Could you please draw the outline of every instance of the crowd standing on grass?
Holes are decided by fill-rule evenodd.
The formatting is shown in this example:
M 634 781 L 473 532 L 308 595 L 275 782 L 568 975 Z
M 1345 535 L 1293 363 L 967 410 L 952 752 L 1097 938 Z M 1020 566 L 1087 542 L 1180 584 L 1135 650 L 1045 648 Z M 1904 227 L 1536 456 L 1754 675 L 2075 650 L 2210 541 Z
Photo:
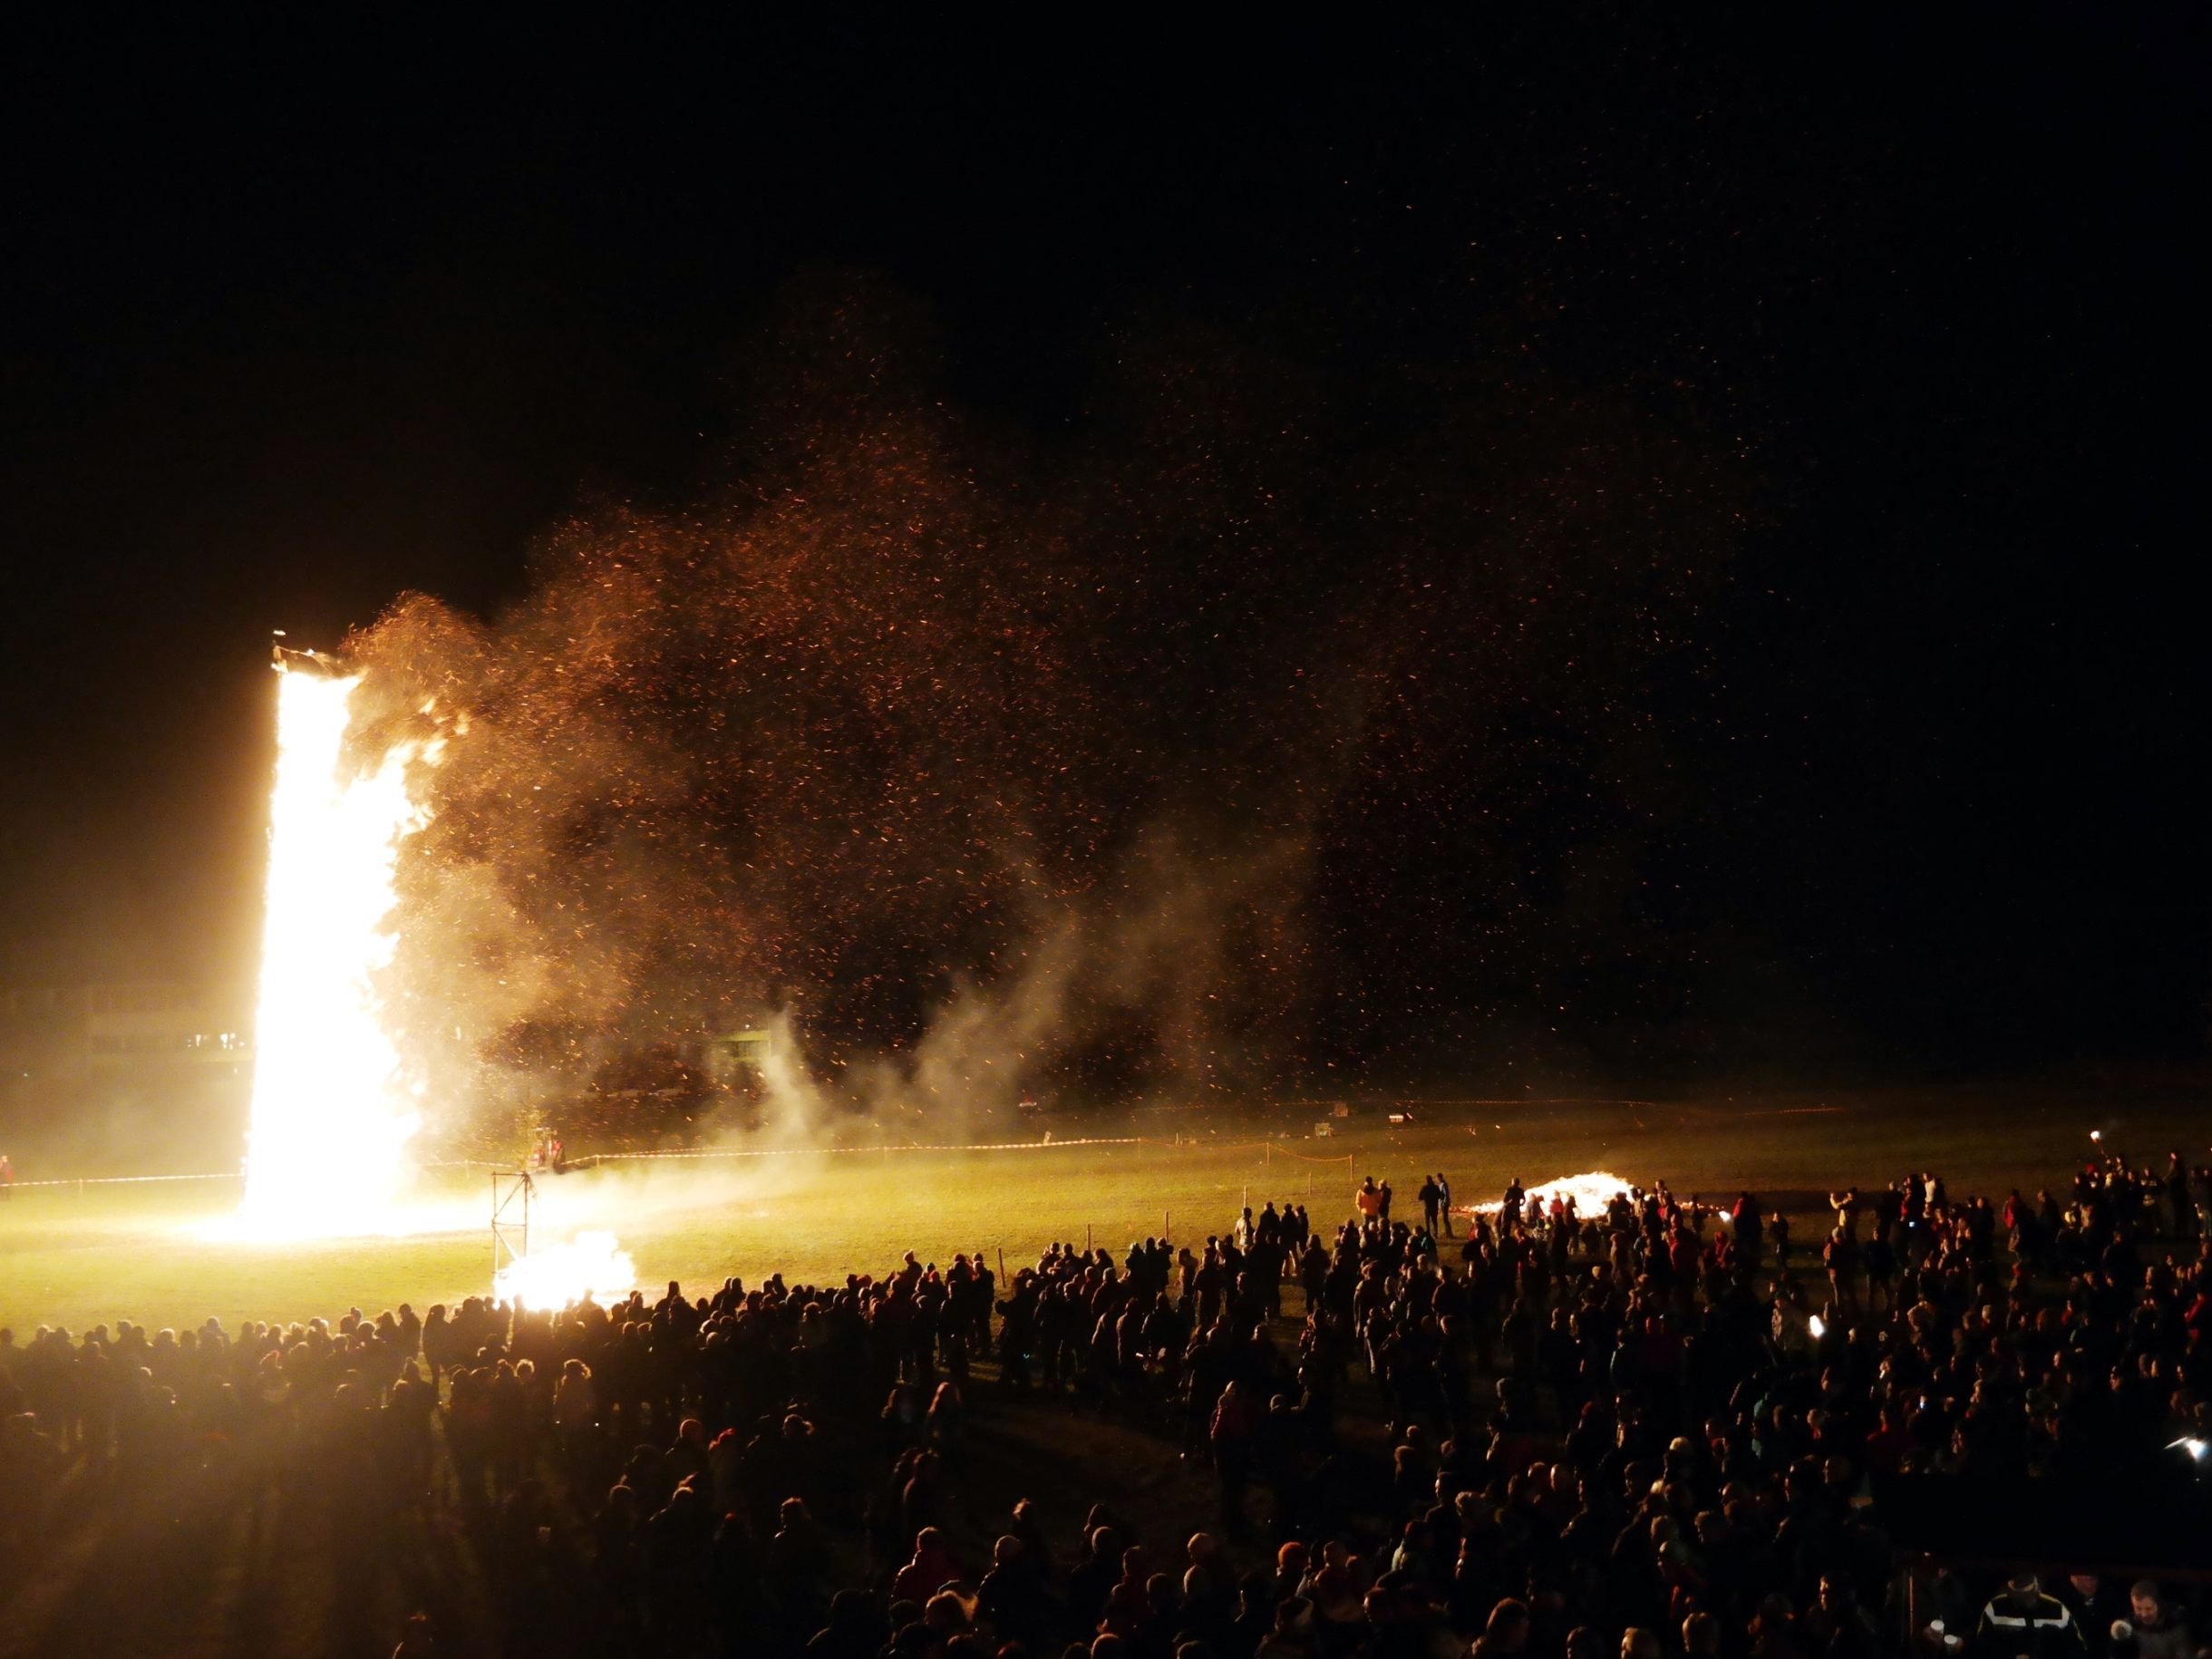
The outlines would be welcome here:
M 809 1654 L 813 1659 L 1496 1659 L 1851 1657 L 1887 1653 L 2187 1659 L 2206 1611 L 2154 1583 L 1900 1568 L 1869 1483 L 1877 1472 L 2125 1471 L 2211 1428 L 2212 1281 L 2202 1220 L 2207 1175 L 2174 1155 L 2162 1171 L 2104 1158 L 2054 1192 L 1958 1200 L 1930 1173 L 1832 1194 L 1833 1224 L 1807 1273 L 1790 1272 L 1787 1223 L 1746 1191 L 1724 1208 L 1687 1202 L 1657 1182 L 1589 1214 L 1521 1188 L 1449 1237 L 1448 1182 L 1422 1177 L 1421 1225 L 1391 1217 L 1389 1183 L 1363 1180 L 1339 1226 L 1272 1201 L 1201 1245 L 1147 1237 L 1118 1253 L 1057 1244 L 1004 1279 L 982 1248 L 816 1285 L 770 1277 L 541 1312 L 483 1302 L 237 1329 L 0 1332 L 0 1560 L 32 1561 L 58 1482 L 73 1468 L 137 1483 L 190 1469 L 257 1503 L 268 1482 L 334 1509 L 350 1548 L 392 1551 L 441 1514 L 472 1528 L 513 1652 Z M 979 1464 L 1068 1414 L 1157 1441 L 1205 1499 L 1173 1525 L 1084 1498 L 1074 1466 L 1030 1460 L 1031 1496 L 994 1516 L 970 1497 Z M 403 1654 L 436 1651 L 428 1615 L 403 1632 Z

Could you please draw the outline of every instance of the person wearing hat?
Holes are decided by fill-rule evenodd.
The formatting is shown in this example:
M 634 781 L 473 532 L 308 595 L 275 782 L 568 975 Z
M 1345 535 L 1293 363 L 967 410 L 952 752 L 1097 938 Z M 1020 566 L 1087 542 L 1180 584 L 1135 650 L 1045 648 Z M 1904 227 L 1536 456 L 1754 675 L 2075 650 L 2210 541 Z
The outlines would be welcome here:
M 2003 1590 L 1984 1606 L 1977 1629 L 1976 1651 L 1994 1659 L 2079 1659 L 2087 1653 L 2079 1625 L 2064 1604 L 2042 1591 L 2038 1577 L 2031 1569 L 2014 1573 Z

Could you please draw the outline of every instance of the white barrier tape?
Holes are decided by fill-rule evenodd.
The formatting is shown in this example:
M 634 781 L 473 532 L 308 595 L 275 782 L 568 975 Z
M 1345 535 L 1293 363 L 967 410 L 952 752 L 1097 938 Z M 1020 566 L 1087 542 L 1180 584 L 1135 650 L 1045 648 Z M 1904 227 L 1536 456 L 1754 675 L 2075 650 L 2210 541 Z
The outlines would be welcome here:
M 756 1159 L 760 1158 L 979 1151 L 1039 1151 L 1080 1147 L 1155 1144 L 1170 1144 L 1133 1138 L 1091 1138 L 1016 1142 L 739 1150 L 679 1150 L 583 1154 L 572 1161 L 602 1163 L 642 1159 Z
M 1346 1152 L 1316 1159 L 1291 1152 L 1274 1142 L 1213 1142 L 1195 1138 L 1164 1140 L 1152 1137 L 1093 1138 L 989 1143 L 882 1145 L 867 1147 L 796 1148 L 746 1150 L 678 1150 L 580 1154 L 576 1162 L 604 1162 L 639 1159 L 731 1159 L 835 1155 L 865 1156 L 876 1154 L 1058 1150 L 1064 1148 L 1143 1145 L 1221 1151 L 1271 1150 L 1300 1160 L 1332 1165 L 1352 1155 Z
M 243 1172 L 218 1172 L 202 1174 L 151 1175 L 122 1177 L 91 1177 L 54 1179 L 28 1181 L 17 1180 L 0 1188 L 0 1191 L 60 1187 L 81 1188 L 87 1186 L 118 1184 L 137 1184 L 155 1182 L 220 1180 L 243 1180 Z
M 1154 1137 L 1092 1138 L 1012 1142 L 737 1150 L 678 1150 L 582 1153 L 570 1162 L 577 1166 L 651 1159 L 749 1159 L 819 1156 L 1054 1150 L 1068 1148 L 1143 1145 L 1222 1151 L 1259 1150 L 1305 1162 L 1326 1166 L 1355 1156 L 1350 1152 L 1316 1157 L 1295 1152 L 1276 1141 L 1218 1143 L 1193 1137 L 1163 1141 Z M 196 1174 L 71 1178 L 13 1182 L 14 1189 L 195 1180 L 242 1180 L 243 1171 Z M 508 1171 L 518 1168 L 513 1163 L 461 1159 L 430 1160 L 422 1168 L 465 1168 Z M 1453 1102 L 1463 1104 L 1540 1104 L 1566 1102 L 1526 1101 Z
M 1506 1106 L 1578 1105 L 1592 1104 L 1655 1107 L 1663 1103 L 1653 1101 L 1614 1097 L 1510 1097 L 1507 1098 L 1415 1099 L 1411 1098 L 1392 1101 L 1392 1105 L 1402 1107 Z

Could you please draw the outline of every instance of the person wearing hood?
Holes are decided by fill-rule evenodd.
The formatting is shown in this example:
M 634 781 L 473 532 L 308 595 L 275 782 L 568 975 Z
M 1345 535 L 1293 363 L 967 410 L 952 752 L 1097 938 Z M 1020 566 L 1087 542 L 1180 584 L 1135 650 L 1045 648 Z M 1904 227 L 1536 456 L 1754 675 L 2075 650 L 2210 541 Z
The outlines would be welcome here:
M 935 1527 L 925 1527 L 917 1534 L 913 1556 L 893 1578 L 892 1596 L 927 1604 L 930 1596 L 943 1586 L 961 1577 L 961 1569 L 940 1529 Z

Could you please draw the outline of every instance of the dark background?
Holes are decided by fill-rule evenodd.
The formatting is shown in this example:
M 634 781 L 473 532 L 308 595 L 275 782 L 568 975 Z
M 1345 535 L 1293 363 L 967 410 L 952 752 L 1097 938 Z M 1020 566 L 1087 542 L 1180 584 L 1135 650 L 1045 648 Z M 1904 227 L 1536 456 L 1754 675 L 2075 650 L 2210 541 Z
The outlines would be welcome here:
M 1071 428 L 1128 318 L 1189 319 L 1266 350 L 1278 329 L 1330 329 L 1335 352 L 1403 356 L 1467 283 L 1470 248 L 1517 325 L 1499 343 L 1576 383 L 1615 389 L 1741 470 L 1744 527 L 1668 733 L 1673 787 L 1686 800 L 1664 863 L 1703 940 L 1663 1020 L 1697 1027 L 1696 1065 L 1926 1072 L 2200 1054 L 2212 980 L 2201 779 L 2206 691 L 2198 495 L 2200 266 L 2183 252 L 2202 204 L 2202 24 L 2178 7 L 2090 13 L 2053 5 L 1879 23 L 1861 13 L 1693 27 L 1592 9 L 1476 28 L 1208 38 L 1115 15 L 1082 34 L 907 24 L 737 34 L 647 27 L 610 37 L 475 36 L 364 13 L 315 39 L 197 19 L 187 33 L 9 31 L 0 301 L 0 551 L 8 580 L 0 687 L 0 969 L 19 983 L 136 971 L 234 985 L 249 976 L 267 743 L 267 630 L 328 644 L 412 587 L 486 612 L 520 591 L 532 538 L 586 490 L 679 499 L 744 393 L 730 366 L 791 286 L 822 270 L 869 273 L 935 314 L 950 393 L 989 420 L 1043 433 Z M 1446 953 L 1391 969 L 1467 1009 L 1496 1001 Z M 1591 1050 L 1618 1071 L 1652 1045 L 1618 1031 Z

